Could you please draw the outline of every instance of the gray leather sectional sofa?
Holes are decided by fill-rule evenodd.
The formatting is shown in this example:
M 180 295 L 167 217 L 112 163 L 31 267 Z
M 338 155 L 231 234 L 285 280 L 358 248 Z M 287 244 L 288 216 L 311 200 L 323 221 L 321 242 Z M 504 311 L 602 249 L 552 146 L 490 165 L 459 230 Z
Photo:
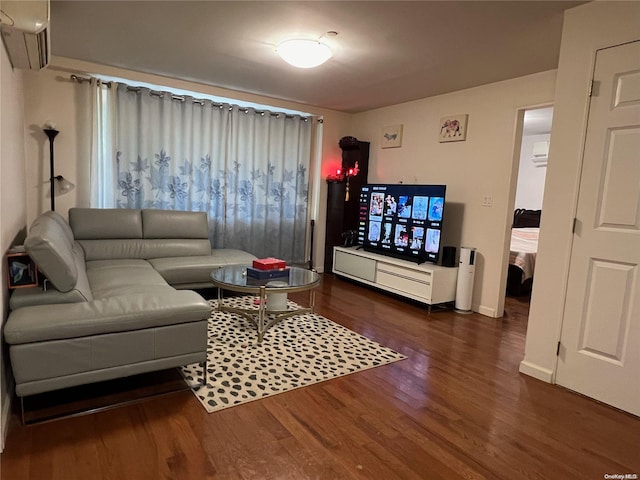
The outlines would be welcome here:
M 17 394 L 21 397 L 58 389 L 205 361 L 207 346 L 207 321 L 210 316 L 210 306 L 198 293 L 184 289 L 211 286 L 209 276 L 212 270 L 228 264 L 250 264 L 255 257 L 243 251 L 230 249 L 211 250 L 206 213 L 153 210 L 76 208 L 69 211 L 69 222 L 55 212 L 45 212 L 34 221 L 25 240 L 25 248 L 47 279 L 47 288 L 15 289 L 10 300 L 10 313 L 4 328 L 4 339 L 8 345 Z

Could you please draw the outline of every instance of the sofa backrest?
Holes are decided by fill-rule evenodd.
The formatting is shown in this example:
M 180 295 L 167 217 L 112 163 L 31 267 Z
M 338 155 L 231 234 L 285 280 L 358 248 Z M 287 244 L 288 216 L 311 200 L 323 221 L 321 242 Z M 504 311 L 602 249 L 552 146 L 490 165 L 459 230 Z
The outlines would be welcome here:
M 143 239 L 208 239 L 209 237 L 207 216 L 205 212 L 194 212 L 144 209 L 142 213 Z
M 69 212 L 69 222 L 75 238 L 83 246 L 86 261 L 124 258 L 147 259 L 182 256 L 210 255 L 211 247 L 208 235 L 208 222 L 205 212 L 189 212 L 162 210 L 71 208 Z
M 137 209 L 105 209 L 83 208 L 73 208 L 69 210 L 69 222 L 73 235 L 76 240 L 113 239 L 143 239 L 143 232 L 141 210 Z
M 41 271 L 58 290 L 65 292 L 71 290 L 76 283 L 78 274 L 73 251 L 73 244 L 68 238 L 63 228 L 57 220 L 54 212 L 46 212 L 33 222 L 24 243 L 25 249 Z
M 55 212 L 45 212 L 32 223 L 24 243 L 25 249 L 38 268 L 58 291 L 64 293 L 74 291 L 73 295 L 65 296 L 65 300 L 59 301 L 71 302 L 91 299 L 91 293 L 89 289 L 84 261 L 84 253 L 81 247 L 73 239 L 73 234 L 64 218 Z

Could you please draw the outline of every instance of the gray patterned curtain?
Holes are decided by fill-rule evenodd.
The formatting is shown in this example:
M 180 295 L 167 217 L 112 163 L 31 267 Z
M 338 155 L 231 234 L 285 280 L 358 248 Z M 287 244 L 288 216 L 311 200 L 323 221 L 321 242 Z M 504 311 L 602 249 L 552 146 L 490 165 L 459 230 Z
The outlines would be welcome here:
M 98 101 L 111 106 L 113 113 L 106 125 L 112 125 L 115 132 L 113 153 L 104 160 L 113 164 L 95 166 L 103 173 L 104 181 L 97 182 L 92 198 L 102 199 L 100 207 L 147 208 L 204 211 L 209 214 L 211 244 L 217 248 L 240 248 L 261 257 L 274 256 L 296 263 L 305 261 L 305 239 L 308 205 L 311 121 L 302 117 L 258 111 L 230 105 L 220 105 L 185 97 L 117 84 L 117 88 L 99 95 Z

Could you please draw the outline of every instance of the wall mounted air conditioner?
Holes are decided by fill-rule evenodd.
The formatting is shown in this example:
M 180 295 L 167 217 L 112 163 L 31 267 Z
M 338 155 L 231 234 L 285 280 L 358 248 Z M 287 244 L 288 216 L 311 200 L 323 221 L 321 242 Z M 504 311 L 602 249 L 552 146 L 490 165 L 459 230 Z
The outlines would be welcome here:
M 49 5 L 49 0 L 18 1 L 12 0 L 3 0 L 0 5 L 1 34 L 12 65 L 15 68 L 38 70 L 48 65 L 50 58 Z
M 549 146 L 549 141 L 542 141 L 540 142 L 535 142 L 533 145 L 533 156 L 532 161 L 533 163 L 547 165 Z

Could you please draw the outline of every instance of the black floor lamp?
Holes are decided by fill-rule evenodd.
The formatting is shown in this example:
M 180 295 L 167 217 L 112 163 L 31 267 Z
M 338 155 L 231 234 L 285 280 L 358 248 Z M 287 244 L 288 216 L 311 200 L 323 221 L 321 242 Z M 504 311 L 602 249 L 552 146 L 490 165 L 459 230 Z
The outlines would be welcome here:
M 58 135 L 59 131 L 55 129 L 55 125 L 48 121 L 45 125 L 44 131 L 49 139 L 50 151 L 50 193 L 51 211 L 55 211 L 55 196 L 66 193 L 72 190 L 75 185 L 67 180 L 61 175 L 55 176 L 54 173 L 55 169 L 54 164 L 54 138 Z

